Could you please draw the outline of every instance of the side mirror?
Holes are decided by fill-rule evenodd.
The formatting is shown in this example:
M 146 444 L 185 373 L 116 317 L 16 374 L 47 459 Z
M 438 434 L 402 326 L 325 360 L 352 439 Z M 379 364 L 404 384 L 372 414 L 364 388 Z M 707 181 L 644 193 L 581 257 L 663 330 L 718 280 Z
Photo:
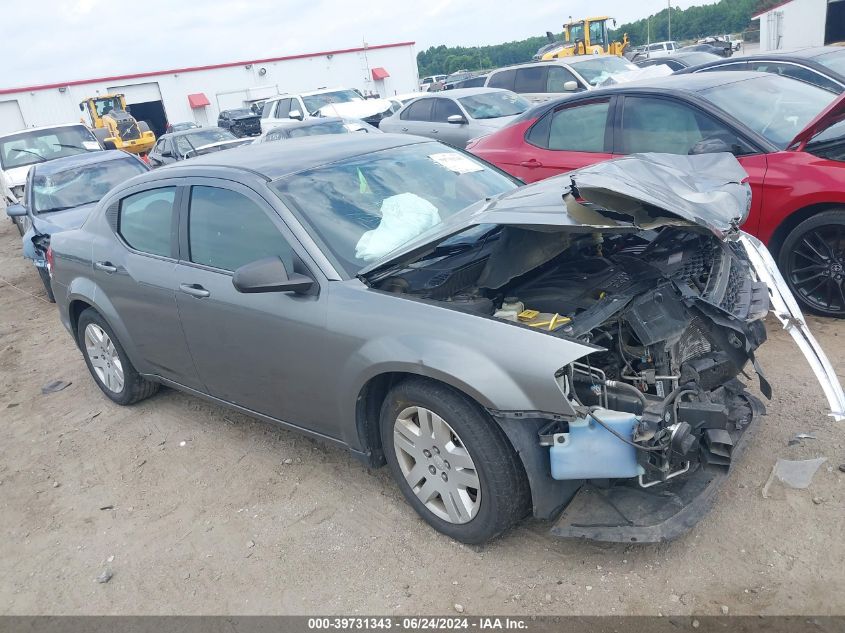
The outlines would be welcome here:
M 80 103 L 79 106 L 80 111 L 83 112 L 84 112 L 84 104 L 82 103 Z
M 303 117 L 302 113 L 298 110 L 291 110 L 289 113 L 289 118 L 298 120 L 302 121 L 304 117 Z
M 578 90 L 578 84 L 575 80 L 566 81 L 563 85 L 563 90 L 566 92 L 574 92 Z
M 451 124 L 467 124 L 467 119 L 463 115 L 458 114 L 454 115 L 451 115 L 447 118 L 447 122 Z
M 7 216 L 11 218 L 16 217 L 23 217 L 27 215 L 27 210 L 23 205 L 19 204 L 13 204 L 7 207 L 6 212 Z
M 694 145 L 689 151 L 689 155 L 696 155 L 714 153 L 728 153 L 737 154 L 742 150 L 738 144 L 731 145 L 720 137 L 709 137 L 701 140 Z
M 304 293 L 310 290 L 315 284 L 314 280 L 307 276 L 296 273 L 288 273 L 284 264 L 279 257 L 268 257 L 242 266 L 234 272 L 233 285 L 240 293 L 254 293 L 287 292 Z

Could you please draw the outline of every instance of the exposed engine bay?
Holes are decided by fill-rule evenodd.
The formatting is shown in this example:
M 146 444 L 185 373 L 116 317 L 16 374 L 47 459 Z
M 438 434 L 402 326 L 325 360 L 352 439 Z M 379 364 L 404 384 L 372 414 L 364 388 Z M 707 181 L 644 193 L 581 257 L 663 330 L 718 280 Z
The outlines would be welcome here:
M 550 449 L 552 476 L 556 479 L 637 478 L 641 487 L 649 487 L 704 465 L 724 469 L 730 465 L 733 448 L 755 414 L 762 413 L 762 404 L 746 392 L 738 377 L 750 362 L 760 375 L 761 392 L 770 397 L 770 390 L 754 359 L 754 351 L 767 337 L 762 320 L 769 308 L 768 288 L 754 274 L 741 247 L 697 228 L 667 226 L 651 230 L 599 233 L 567 230 L 537 231 L 517 226 L 477 226 L 474 234 L 450 239 L 424 258 L 383 272 L 371 280 L 376 288 L 417 298 L 591 345 L 596 351 L 558 371 L 557 381 L 579 417 L 572 420 L 553 420 L 539 432 L 537 441 Z

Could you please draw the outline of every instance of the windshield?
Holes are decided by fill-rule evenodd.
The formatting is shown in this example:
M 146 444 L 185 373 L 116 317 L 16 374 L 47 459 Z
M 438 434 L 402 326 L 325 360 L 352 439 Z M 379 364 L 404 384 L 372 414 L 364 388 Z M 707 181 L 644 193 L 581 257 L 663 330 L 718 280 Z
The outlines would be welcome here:
M 291 127 L 288 132 L 290 138 L 330 134 L 342 134 L 350 132 L 342 121 L 331 121 L 318 124 L 299 127 Z
M 238 139 L 235 135 L 228 131 L 221 128 L 206 128 L 184 135 L 194 148 L 198 148 L 204 145 L 225 141 Z
M 101 150 L 100 146 L 93 134 L 85 127 L 81 125 L 21 132 L 0 138 L 0 164 L 3 170 L 26 166 L 88 151 Z
M 94 164 L 83 165 L 46 175 L 36 173 L 32 180 L 32 211 L 36 214 L 44 214 L 98 202 L 110 189 L 147 170 L 136 158 L 128 157 Z
M 114 110 L 121 110 L 122 106 L 120 98 L 116 96 L 114 97 L 94 99 L 94 105 L 97 115 L 101 117 Z
M 527 100 L 516 94 L 508 91 L 483 93 L 457 99 L 472 119 L 491 119 L 521 114 L 531 106 Z
M 714 54 L 706 52 L 691 52 L 687 53 L 683 53 L 676 56 L 679 59 L 690 66 L 694 66 L 721 59 L 722 58 Z
M 586 80 L 590 85 L 598 85 L 610 76 L 619 73 L 625 73 L 634 70 L 638 70 L 638 67 L 623 58 L 607 55 L 609 56 L 597 56 L 582 61 L 570 63 L 570 66 Z
M 753 79 L 738 81 L 704 90 L 701 94 L 713 103 L 765 138 L 779 149 L 785 149 L 792 139 L 822 110 L 837 96 L 815 86 L 783 77 L 767 74 Z
M 573 43 L 580 40 L 583 41 L 584 39 L 584 23 L 582 22 L 577 24 L 576 24 L 569 27 L 569 42 Z
M 517 187 L 513 180 L 471 156 L 439 143 L 428 142 L 373 152 L 282 178 L 271 185 L 341 271 L 351 278 L 366 265 L 384 256 L 444 222 L 459 211 L 478 201 Z
M 358 93 L 353 90 L 349 89 L 310 95 L 303 95 L 302 98 L 308 113 L 316 112 L 326 105 L 337 103 L 343 103 L 355 101 L 362 101 L 363 99 Z
M 230 117 L 238 117 L 248 115 L 255 115 L 250 109 L 242 108 L 244 109 L 238 109 L 230 110 L 229 113 Z
M 845 76 L 845 49 L 827 53 L 815 57 L 812 59 L 820 64 L 841 75 Z

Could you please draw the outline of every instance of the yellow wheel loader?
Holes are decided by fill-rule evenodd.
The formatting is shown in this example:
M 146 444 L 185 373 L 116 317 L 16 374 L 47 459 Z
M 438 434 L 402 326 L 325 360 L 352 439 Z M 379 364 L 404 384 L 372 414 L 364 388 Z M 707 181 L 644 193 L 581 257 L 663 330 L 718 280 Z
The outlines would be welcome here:
M 553 41 L 539 49 L 533 59 L 546 61 L 579 55 L 611 55 L 622 56 L 629 43 L 627 33 L 623 35 L 622 42 L 610 42 L 608 22 L 616 23 L 613 18 L 606 16 L 599 16 L 570 22 L 564 25 L 564 41 Z M 553 39 L 551 33 L 547 33 L 548 38 Z
M 106 149 L 120 149 L 135 154 L 147 154 L 156 141 L 155 135 L 145 121 L 138 121 L 127 111 L 124 94 L 108 94 L 103 96 L 90 97 L 79 104 L 80 110 L 87 113 L 95 136 Z

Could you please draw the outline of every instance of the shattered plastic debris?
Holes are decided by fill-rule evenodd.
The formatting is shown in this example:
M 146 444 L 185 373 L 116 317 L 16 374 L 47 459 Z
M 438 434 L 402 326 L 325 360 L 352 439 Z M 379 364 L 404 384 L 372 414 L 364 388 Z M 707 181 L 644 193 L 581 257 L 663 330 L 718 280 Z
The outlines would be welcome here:
M 790 460 L 778 459 L 767 481 L 762 490 L 762 494 L 763 498 L 768 498 L 769 487 L 776 478 L 789 487 L 795 489 L 805 489 L 809 487 L 813 477 L 819 468 L 827 459 L 823 457 L 814 459 L 794 461 Z
M 41 390 L 42 394 L 47 394 L 57 392 L 62 390 L 66 388 L 71 385 L 71 382 L 64 381 L 60 380 L 54 380 L 42 386 Z
M 788 443 L 789 446 L 800 444 L 802 440 L 808 439 L 812 439 L 814 440 L 818 438 L 815 435 L 810 433 L 797 433 Z

